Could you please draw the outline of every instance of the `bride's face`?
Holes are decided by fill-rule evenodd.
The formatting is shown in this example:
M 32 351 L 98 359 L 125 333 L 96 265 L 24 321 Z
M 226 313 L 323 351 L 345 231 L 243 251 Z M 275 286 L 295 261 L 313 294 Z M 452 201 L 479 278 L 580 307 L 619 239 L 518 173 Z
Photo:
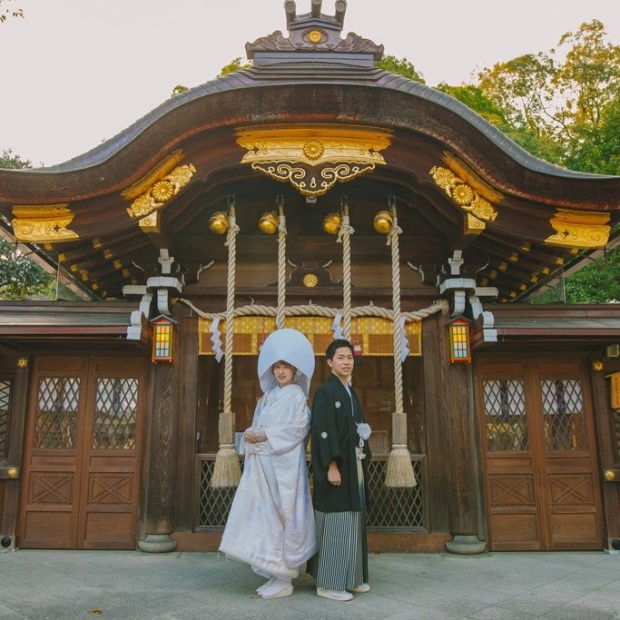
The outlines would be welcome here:
M 283 387 L 292 383 L 295 375 L 296 369 L 291 365 L 283 361 L 277 361 L 272 367 L 272 371 L 277 382 L 279 387 Z

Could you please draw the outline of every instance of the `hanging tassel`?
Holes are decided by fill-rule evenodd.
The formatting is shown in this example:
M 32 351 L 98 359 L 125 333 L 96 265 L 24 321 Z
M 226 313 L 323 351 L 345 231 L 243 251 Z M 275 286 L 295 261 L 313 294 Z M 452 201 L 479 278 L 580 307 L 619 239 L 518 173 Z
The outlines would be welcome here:
M 211 480 L 211 488 L 237 487 L 239 483 L 241 475 L 238 455 L 233 444 L 221 444 L 216 456 L 213 473 Z
M 385 487 L 398 488 L 414 488 L 417 484 L 411 461 L 411 457 L 406 445 L 400 444 L 394 444 L 390 452 L 387 463 L 387 470 L 385 482 Z

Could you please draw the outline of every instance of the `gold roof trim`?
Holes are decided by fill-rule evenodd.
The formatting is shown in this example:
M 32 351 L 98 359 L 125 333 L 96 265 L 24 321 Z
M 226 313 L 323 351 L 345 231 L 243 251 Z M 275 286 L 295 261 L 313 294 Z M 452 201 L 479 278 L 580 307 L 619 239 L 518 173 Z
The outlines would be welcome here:
M 161 208 L 170 200 L 179 193 L 182 188 L 188 184 L 195 173 L 196 169 L 193 164 L 189 164 L 177 167 L 154 182 L 152 186 L 144 193 L 139 196 L 135 199 L 127 210 L 128 214 L 133 218 L 143 218 L 156 210 Z
M 440 166 L 434 166 L 429 172 L 437 186 L 444 190 L 449 197 L 465 212 L 474 216 L 482 222 L 491 222 L 495 220 L 498 214 L 491 203 L 480 195 L 477 190 L 468 183 L 448 169 Z M 485 226 L 478 226 L 477 230 L 483 229 Z
M 391 145 L 392 132 L 370 126 L 304 125 L 245 127 L 236 129 L 238 145 L 247 150 L 240 162 L 250 164 L 252 168 L 278 181 L 288 182 L 303 195 L 313 197 L 323 195 L 338 182 L 346 182 L 374 170 L 377 165 L 385 165 L 385 161 L 380 152 Z
M 442 160 L 452 171 L 466 183 L 472 187 L 478 194 L 490 202 L 498 204 L 503 201 L 504 196 L 481 179 L 477 174 L 472 171 L 470 167 L 461 160 L 449 152 L 443 152 Z
M 609 213 L 601 212 L 576 212 L 559 208 L 549 222 L 551 226 L 556 232 L 545 239 L 545 244 L 559 246 L 583 249 L 590 249 L 603 248 L 608 242 L 611 230 Z
M 145 175 L 121 193 L 121 196 L 127 200 L 132 200 L 144 193 L 154 185 L 154 184 L 172 170 L 183 158 L 183 151 L 178 149 L 161 161 Z
M 12 211 L 14 217 L 12 221 L 13 232 L 18 241 L 40 243 L 51 242 L 55 243 L 79 239 L 79 235 L 68 228 L 75 216 L 67 204 L 55 204 L 51 205 L 35 205 L 13 206 Z

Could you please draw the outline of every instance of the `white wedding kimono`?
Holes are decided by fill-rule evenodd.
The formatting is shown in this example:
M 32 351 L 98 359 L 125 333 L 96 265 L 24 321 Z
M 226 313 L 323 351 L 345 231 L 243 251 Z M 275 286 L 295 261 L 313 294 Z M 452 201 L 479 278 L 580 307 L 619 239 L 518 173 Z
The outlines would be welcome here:
M 284 387 L 272 387 L 259 399 L 251 429 L 266 431 L 267 441 L 254 444 L 242 442 L 245 457 L 243 474 L 235 495 L 219 549 L 228 556 L 251 565 L 256 572 L 264 576 L 276 576 L 288 579 L 296 578 L 300 568 L 316 551 L 315 521 L 309 489 L 305 453 L 305 440 L 310 426 L 310 414 L 304 391 L 299 385 L 291 384 Z

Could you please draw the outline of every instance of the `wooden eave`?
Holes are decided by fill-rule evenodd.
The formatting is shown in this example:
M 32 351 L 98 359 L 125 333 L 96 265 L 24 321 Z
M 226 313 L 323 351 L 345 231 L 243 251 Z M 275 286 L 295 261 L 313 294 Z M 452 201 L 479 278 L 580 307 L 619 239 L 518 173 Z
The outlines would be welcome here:
M 480 317 L 474 324 L 474 349 L 500 351 L 508 346 L 526 343 L 530 346 L 537 342 L 541 345 L 578 345 L 585 350 L 600 350 L 608 345 L 620 343 L 620 304 L 577 304 L 573 305 L 553 304 L 529 304 L 525 305 L 515 304 L 493 304 L 485 306 L 485 310 L 493 314 L 494 320 L 493 328 L 497 334 L 498 342 L 484 342 L 482 334 L 484 317 Z
M 131 323 L 131 314 L 137 309 L 134 302 L 99 302 L 23 301 L 19 302 L 3 301 L 0 305 L 0 344 L 10 346 L 19 346 L 26 342 L 62 340 L 64 343 L 73 341 L 84 345 L 100 342 L 125 342 L 127 346 L 145 346 L 149 341 L 150 337 L 145 321 L 141 339 L 136 341 L 127 341 L 127 331 Z

